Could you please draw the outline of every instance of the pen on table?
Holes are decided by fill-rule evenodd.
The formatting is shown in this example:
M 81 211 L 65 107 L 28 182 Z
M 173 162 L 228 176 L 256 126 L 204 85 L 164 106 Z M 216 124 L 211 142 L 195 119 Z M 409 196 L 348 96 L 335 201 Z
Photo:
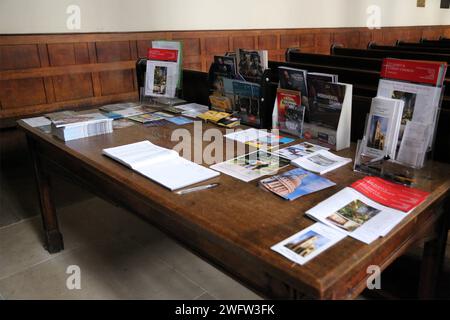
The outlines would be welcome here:
M 184 189 L 176 192 L 176 193 L 181 195 L 197 191 L 204 190 L 208 189 L 213 188 L 219 185 L 219 183 L 212 183 L 214 184 L 203 185 L 195 187 Z

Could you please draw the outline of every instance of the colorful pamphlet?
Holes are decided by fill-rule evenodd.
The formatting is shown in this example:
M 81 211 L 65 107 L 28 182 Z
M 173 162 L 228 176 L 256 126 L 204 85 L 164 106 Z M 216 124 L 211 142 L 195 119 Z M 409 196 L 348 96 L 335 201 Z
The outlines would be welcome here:
M 277 91 L 277 99 L 276 99 L 278 115 L 278 129 L 283 132 L 285 132 L 302 138 L 303 130 L 303 124 L 304 120 L 305 108 L 301 103 L 301 93 L 297 91 L 288 90 L 279 88 Z
M 302 169 L 294 169 L 282 174 L 273 176 L 260 181 L 261 185 L 268 190 L 287 200 L 294 200 L 300 197 L 335 185 L 335 183 L 327 179 Z
M 429 193 L 415 188 L 405 186 L 390 182 L 378 177 L 367 176 L 367 177 L 357 181 L 351 185 L 351 187 L 364 195 L 381 204 L 405 212 L 409 212 L 419 205 L 421 203 L 428 197 Z

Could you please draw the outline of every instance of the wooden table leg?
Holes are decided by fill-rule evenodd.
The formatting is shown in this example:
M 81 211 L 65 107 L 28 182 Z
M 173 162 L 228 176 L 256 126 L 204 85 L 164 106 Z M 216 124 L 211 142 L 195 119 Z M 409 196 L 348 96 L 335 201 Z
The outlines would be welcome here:
M 28 137 L 27 138 L 29 149 L 32 157 L 37 185 L 44 231 L 45 235 L 45 246 L 49 253 L 56 253 L 64 249 L 63 237 L 59 230 L 55 207 L 54 206 L 51 195 L 51 185 L 50 176 L 43 165 L 36 149 L 36 143 L 32 138 Z
M 432 299 L 436 298 L 436 291 L 439 278 L 441 274 L 445 254 L 447 238 L 449 226 L 449 216 L 450 212 L 449 207 L 449 202 L 448 198 L 443 208 L 444 212 L 442 217 L 436 225 L 437 236 L 424 244 L 423 254 L 421 266 L 421 270 L 418 295 L 419 299 Z

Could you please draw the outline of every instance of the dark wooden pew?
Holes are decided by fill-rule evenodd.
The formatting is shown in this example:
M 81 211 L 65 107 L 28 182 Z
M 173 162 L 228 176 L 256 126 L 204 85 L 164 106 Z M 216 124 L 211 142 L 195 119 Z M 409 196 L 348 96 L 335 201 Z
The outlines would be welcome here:
M 343 48 L 342 46 L 334 44 L 331 48 L 331 55 L 351 56 L 355 57 L 376 58 L 381 59 L 389 57 L 393 58 L 406 59 L 418 60 L 439 61 L 447 62 L 450 66 L 450 55 L 441 54 L 425 53 L 412 52 L 402 51 L 397 51 L 375 50 L 373 49 L 369 50 L 363 49 Z
M 341 82 L 349 83 L 354 85 L 354 94 L 364 96 L 374 97 L 376 95 L 379 78 L 379 71 L 364 70 L 326 65 L 306 63 L 286 63 L 271 61 L 269 61 L 269 68 L 277 70 L 278 66 L 289 66 L 293 68 L 304 69 L 313 72 L 318 72 L 334 74 L 338 74 L 340 83 Z
M 450 55 L 450 49 L 441 47 L 430 47 L 420 44 L 404 43 L 404 45 L 398 44 L 395 46 L 379 45 L 374 42 L 368 43 L 368 50 L 377 50 L 401 52 L 411 52 L 429 54 L 427 53 L 434 54 L 439 54 Z
M 422 38 L 420 43 L 424 45 L 429 46 L 443 48 L 450 48 L 450 39 L 441 37 L 439 40 L 429 40 Z
M 295 48 L 291 48 L 286 51 L 286 62 L 302 63 L 306 63 L 332 66 L 356 69 L 377 71 L 381 70 L 382 63 L 382 59 L 374 58 L 352 57 L 334 55 L 330 55 L 309 53 L 302 53 L 299 49 Z

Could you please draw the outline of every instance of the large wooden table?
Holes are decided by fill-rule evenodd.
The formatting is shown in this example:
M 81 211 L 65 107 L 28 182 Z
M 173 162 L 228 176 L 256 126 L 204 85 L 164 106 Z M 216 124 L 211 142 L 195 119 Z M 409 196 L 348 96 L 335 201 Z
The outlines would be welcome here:
M 303 298 L 336 299 L 357 297 L 366 287 L 368 266 L 377 265 L 383 270 L 411 246 L 420 240 L 425 240 L 420 287 L 420 298 L 432 297 L 445 250 L 447 230 L 448 204 L 450 193 L 450 166 L 442 163 L 431 163 L 417 174 L 418 188 L 430 192 L 430 196 L 393 230 L 386 236 L 368 245 L 348 237 L 303 266 L 295 264 L 270 249 L 273 245 L 310 225 L 314 222 L 305 216 L 305 211 L 363 176 L 353 171 L 351 164 L 324 175 L 338 184 L 336 186 L 289 202 L 259 188 L 257 181 L 245 183 L 224 174 L 210 181 L 220 182 L 220 186 L 212 189 L 183 195 L 177 195 L 101 154 L 101 149 L 146 140 L 165 147 L 172 147 L 179 142 L 170 142 L 172 130 L 179 127 L 172 125 L 164 127 L 146 127 L 139 125 L 117 130 L 110 134 L 71 141 L 65 143 L 19 120 L 19 126 L 25 131 L 33 158 L 39 192 L 47 250 L 52 253 L 63 250 L 63 239 L 58 227 L 57 217 L 51 196 L 51 175 L 62 174 L 71 178 L 102 197 L 131 211 L 162 230 L 211 263 L 224 270 L 265 297 L 294 299 Z M 352 156 L 352 149 L 337 153 L 344 156 Z M 209 144 L 196 139 L 192 144 Z M 193 125 L 182 126 L 192 131 Z

